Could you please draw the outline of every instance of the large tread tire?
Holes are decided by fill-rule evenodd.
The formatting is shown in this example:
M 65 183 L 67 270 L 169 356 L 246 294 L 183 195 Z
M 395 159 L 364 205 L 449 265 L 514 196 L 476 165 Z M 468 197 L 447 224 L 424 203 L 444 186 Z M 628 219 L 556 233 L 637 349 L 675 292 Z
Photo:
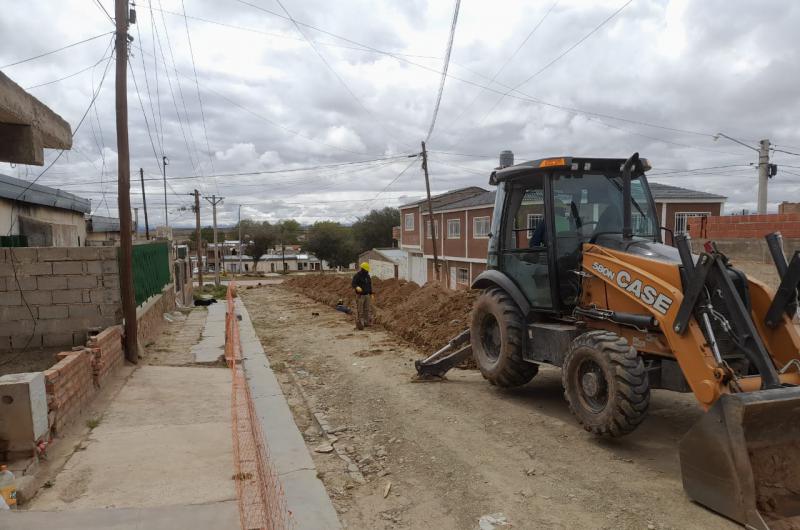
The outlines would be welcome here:
M 538 365 L 524 360 L 522 356 L 525 342 L 525 321 L 519 309 L 511 297 L 500 288 L 490 288 L 483 292 L 474 305 L 470 330 L 473 356 L 484 378 L 494 385 L 502 387 L 513 387 L 527 384 L 538 372 Z M 481 339 L 485 336 L 487 326 L 494 326 L 500 342 L 495 347 L 487 346 L 486 341 Z
M 564 394 L 572 413 L 588 432 L 603 436 L 618 437 L 632 432 L 645 419 L 650 400 L 649 380 L 642 359 L 625 339 L 612 332 L 600 330 L 583 333 L 573 341 L 562 368 L 562 381 L 564 388 Z M 599 367 L 598 372 L 604 376 L 605 380 L 607 400 L 601 410 L 591 405 L 591 395 L 587 398 L 581 382 L 581 369 L 587 365 Z

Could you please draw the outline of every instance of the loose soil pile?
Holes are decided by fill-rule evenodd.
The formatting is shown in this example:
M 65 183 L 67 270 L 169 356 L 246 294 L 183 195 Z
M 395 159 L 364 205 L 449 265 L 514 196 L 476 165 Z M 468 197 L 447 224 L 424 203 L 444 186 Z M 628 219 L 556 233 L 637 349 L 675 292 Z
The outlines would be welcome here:
M 373 278 L 375 322 L 417 346 L 426 356 L 442 347 L 451 339 L 469 326 L 471 309 L 476 296 L 475 292 L 450 290 L 432 283 L 420 288 L 416 283 L 400 280 L 382 280 Z M 351 279 L 347 277 L 321 274 L 294 277 L 283 283 L 288 287 L 320 302 L 333 306 L 340 300 L 350 308 L 355 308 L 355 296 L 351 287 Z

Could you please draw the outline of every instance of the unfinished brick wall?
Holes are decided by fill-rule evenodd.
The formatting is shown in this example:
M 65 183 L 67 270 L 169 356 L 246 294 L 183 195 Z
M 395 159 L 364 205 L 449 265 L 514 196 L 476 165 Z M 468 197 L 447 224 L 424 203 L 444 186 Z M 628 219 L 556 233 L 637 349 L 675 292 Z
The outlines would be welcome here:
M 29 348 L 54 347 L 68 347 L 86 344 L 88 328 L 104 328 L 121 322 L 121 313 L 117 249 L 113 247 L 43 247 L 39 248 L 0 248 L 0 352 L 19 350 L 27 344 Z
M 112 326 L 98 334 L 90 337 L 87 343 L 87 348 L 93 357 L 93 374 L 95 386 L 102 387 L 107 376 L 112 373 L 120 366 L 124 363 L 124 356 L 122 339 L 123 337 L 123 330 L 121 326 Z
M 689 230 L 692 238 L 721 239 L 761 239 L 771 232 L 780 231 L 784 238 L 800 238 L 800 213 L 785 213 L 781 214 L 717 216 L 689 220 Z
M 91 352 L 86 349 L 74 352 L 65 352 L 58 354 L 59 362 L 44 372 L 48 406 L 48 416 L 52 434 L 59 434 L 78 416 L 85 410 L 95 393 L 93 359 Z
M 145 346 L 149 343 L 153 341 L 160 331 L 164 323 L 164 314 L 175 310 L 176 306 L 173 284 L 169 284 L 162 289 L 162 293 L 154 297 L 137 309 L 137 324 L 138 322 L 137 334 L 138 342 L 141 346 Z
M 715 240 L 719 249 L 731 258 L 742 260 L 766 263 L 772 263 L 772 259 L 764 238 L 768 234 L 778 231 L 782 234 L 785 254 L 790 257 L 795 250 L 800 249 L 800 213 L 712 217 L 689 221 L 689 231 L 692 238 L 693 251 L 698 252 L 702 251 L 704 241 Z

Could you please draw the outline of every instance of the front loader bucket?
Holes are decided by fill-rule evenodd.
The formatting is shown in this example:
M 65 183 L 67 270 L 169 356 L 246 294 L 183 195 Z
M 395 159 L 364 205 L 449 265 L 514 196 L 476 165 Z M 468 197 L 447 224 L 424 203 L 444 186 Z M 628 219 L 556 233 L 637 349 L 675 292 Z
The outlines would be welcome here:
M 754 530 L 773 530 L 787 528 L 800 528 L 800 387 L 786 387 L 745 393 L 723 395 L 680 441 L 679 450 L 684 489 L 691 499 Z

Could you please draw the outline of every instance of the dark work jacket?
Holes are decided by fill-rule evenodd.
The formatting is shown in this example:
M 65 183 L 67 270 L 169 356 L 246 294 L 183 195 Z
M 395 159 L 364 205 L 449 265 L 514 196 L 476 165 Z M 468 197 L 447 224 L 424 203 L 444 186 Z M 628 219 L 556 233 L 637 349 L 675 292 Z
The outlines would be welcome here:
M 361 287 L 362 291 L 361 295 L 368 295 L 372 294 L 372 288 L 371 279 L 369 273 L 363 269 L 359 269 L 359 270 L 353 277 L 351 284 L 354 290 L 357 287 Z

